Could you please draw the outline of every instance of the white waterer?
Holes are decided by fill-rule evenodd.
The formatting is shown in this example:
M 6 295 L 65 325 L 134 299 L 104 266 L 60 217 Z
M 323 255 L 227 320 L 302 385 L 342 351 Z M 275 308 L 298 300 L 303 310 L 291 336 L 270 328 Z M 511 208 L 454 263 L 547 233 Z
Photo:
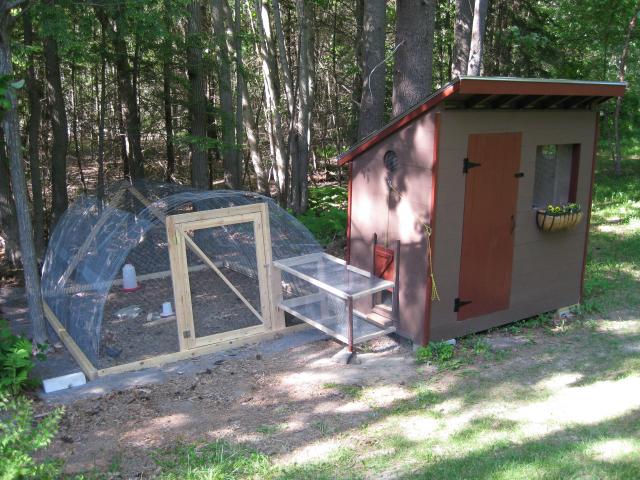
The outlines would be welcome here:
M 135 267 L 130 264 L 125 264 L 122 269 L 123 284 L 123 291 L 127 292 L 128 291 L 134 291 L 138 289 L 138 285 L 136 275 Z
M 162 305 L 162 310 L 161 317 L 169 317 L 174 315 L 171 302 L 164 302 Z

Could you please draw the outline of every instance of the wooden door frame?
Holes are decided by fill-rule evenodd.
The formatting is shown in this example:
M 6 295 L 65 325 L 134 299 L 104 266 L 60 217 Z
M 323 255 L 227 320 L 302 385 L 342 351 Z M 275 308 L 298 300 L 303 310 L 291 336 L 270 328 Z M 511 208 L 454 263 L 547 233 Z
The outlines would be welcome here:
M 277 274 L 275 269 L 271 268 L 272 260 L 268 207 L 265 203 L 248 205 L 174 215 L 166 218 L 167 233 L 180 352 L 266 332 L 271 330 L 284 328 L 284 314 L 277 307 L 277 292 L 274 291 L 280 282 L 270 277 Z M 192 306 L 187 259 L 187 247 L 214 271 L 263 324 L 201 337 L 196 337 Z M 188 231 L 193 231 L 236 224 L 252 222 L 255 242 L 258 280 L 260 297 L 260 311 L 258 312 L 224 275 L 215 264 L 196 244 L 188 235 Z

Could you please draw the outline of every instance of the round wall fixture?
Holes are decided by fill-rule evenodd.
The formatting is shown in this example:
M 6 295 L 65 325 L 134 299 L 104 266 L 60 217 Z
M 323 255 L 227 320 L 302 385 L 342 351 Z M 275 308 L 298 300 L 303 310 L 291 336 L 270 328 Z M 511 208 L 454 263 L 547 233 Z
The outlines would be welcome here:
M 398 164 L 398 160 L 397 156 L 395 152 L 390 150 L 384 154 L 383 161 L 384 165 L 386 169 L 389 174 L 393 173 L 396 169 Z

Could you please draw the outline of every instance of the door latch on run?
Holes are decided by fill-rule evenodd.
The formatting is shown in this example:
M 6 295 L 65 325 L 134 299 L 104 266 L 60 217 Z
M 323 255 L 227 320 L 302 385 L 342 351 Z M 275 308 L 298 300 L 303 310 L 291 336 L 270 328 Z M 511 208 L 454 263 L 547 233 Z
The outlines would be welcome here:
M 454 303 L 454 312 L 458 312 L 460 309 L 462 307 L 471 303 L 473 302 L 471 301 L 462 300 L 459 298 L 455 298 Z

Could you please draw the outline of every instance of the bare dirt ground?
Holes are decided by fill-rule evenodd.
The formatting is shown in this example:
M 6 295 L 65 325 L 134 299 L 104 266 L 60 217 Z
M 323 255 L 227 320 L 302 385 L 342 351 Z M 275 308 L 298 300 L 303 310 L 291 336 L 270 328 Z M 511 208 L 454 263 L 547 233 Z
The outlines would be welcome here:
M 179 351 L 178 334 L 175 316 L 164 319 L 160 317 L 162 302 L 173 301 L 173 293 L 171 277 L 141 281 L 140 289 L 133 292 L 123 293 L 120 286 L 113 286 L 105 304 L 102 332 L 102 347 L 98 361 L 98 369 L 144 359 L 159 355 Z M 260 324 L 260 322 L 220 278 L 210 268 L 204 270 L 191 272 L 189 278 L 196 336 L 206 336 Z M 226 268 L 222 268 L 223 273 L 256 309 L 260 311 L 258 281 Z M 122 308 L 140 306 L 141 312 L 134 318 L 120 318 L 116 315 Z M 118 352 L 117 357 L 109 356 L 108 352 Z
M 402 389 L 419 377 L 410 351 L 404 344 L 385 338 L 369 346 L 371 353 L 360 354 L 361 364 L 344 366 L 333 363 L 329 358 L 343 347 L 330 340 L 318 342 L 268 356 L 225 362 L 220 365 L 213 365 L 202 374 L 175 378 L 162 385 L 152 385 L 111 393 L 101 398 L 79 401 L 68 405 L 55 442 L 44 454 L 64 460 L 66 472 L 72 473 L 96 469 L 104 471 L 117 462 L 119 472 L 124 478 L 153 475 L 156 467 L 150 455 L 154 449 L 173 446 L 180 441 L 203 441 L 221 439 L 247 444 L 265 453 L 281 456 L 288 456 L 301 445 L 308 445 L 328 434 L 356 427 L 376 415 L 373 407 L 361 402 L 353 402 L 353 397 L 333 385 L 352 385 L 358 388 L 375 385 L 385 385 L 384 392 L 375 399 L 382 405 L 406 396 Z

